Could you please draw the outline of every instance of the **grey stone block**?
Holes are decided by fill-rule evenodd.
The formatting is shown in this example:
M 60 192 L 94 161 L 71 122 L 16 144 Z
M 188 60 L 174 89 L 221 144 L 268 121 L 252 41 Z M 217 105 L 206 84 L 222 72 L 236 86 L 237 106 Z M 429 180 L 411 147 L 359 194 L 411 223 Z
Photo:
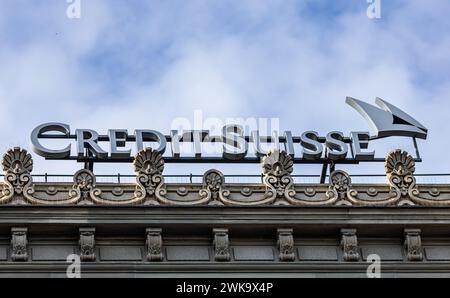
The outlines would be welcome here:
M 135 261 L 142 260 L 142 252 L 140 247 L 132 246 L 101 246 L 100 249 L 100 260 L 105 261 Z
M 0 246 L 0 261 L 6 261 L 7 259 L 7 248 L 6 246 L 2 246 L 1 248 Z
M 59 246 L 43 245 L 38 246 L 32 246 L 32 261 L 66 261 L 68 256 L 74 253 L 74 247 L 70 246 Z
M 331 261 L 338 261 L 337 248 L 333 246 L 300 246 L 299 248 L 298 246 L 299 259 L 302 260 L 306 260 Z
M 450 260 L 450 246 L 436 246 L 434 247 L 425 247 L 425 253 L 426 257 L 428 260 L 437 261 L 446 261 Z
M 383 261 L 399 261 L 403 260 L 402 247 L 401 245 L 367 245 L 361 247 L 362 251 L 363 259 L 367 261 L 367 257 L 371 254 L 376 254 L 380 256 L 382 262 Z
M 172 261 L 209 261 L 210 257 L 209 248 L 200 246 L 172 246 L 170 247 L 166 247 L 166 252 L 167 260 Z
M 272 247 L 258 246 L 238 246 L 233 248 L 235 259 L 235 260 L 242 261 L 273 261 L 274 259 L 274 252 Z

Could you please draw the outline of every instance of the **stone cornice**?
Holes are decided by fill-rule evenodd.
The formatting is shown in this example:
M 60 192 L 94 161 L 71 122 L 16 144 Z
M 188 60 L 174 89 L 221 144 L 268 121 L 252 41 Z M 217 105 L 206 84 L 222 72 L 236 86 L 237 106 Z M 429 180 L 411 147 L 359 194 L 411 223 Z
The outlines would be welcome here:
M 164 160 L 158 152 L 146 149 L 138 154 L 134 164 L 136 175 L 136 183 L 97 183 L 95 174 L 83 168 L 74 174 L 72 183 L 34 183 L 31 174 L 33 163 L 30 154 L 18 147 L 8 151 L 4 156 L 2 164 L 6 180 L 0 184 L 0 205 L 107 205 L 204 206 L 338 206 L 450 206 L 450 185 L 417 185 L 414 175 L 415 167 L 413 158 L 406 151 L 396 150 L 387 155 L 385 167 L 387 184 L 353 184 L 349 174 L 340 170 L 331 173 L 328 184 L 295 184 L 291 175 L 293 169 L 291 157 L 284 152 L 275 151 L 262 158 L 262 184 L 232 184 L 225 182 L 225 177 L 219 170 L 211 169 L 204 173 L 202 184 L 175 184 L 165 183 L 163 174 Z

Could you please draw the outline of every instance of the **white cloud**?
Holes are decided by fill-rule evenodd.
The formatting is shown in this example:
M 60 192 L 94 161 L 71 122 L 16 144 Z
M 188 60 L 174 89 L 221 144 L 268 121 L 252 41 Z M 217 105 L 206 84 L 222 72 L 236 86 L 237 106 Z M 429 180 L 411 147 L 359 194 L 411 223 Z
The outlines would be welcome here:
M 450 40 L 446 15 L 450 8 L 446 1 L 437 1 L 432 5 L 409 1 L 398 2 L 396 6 L 385 5 L 381 21 L 366 18 L 364 5 L 321 20 L 306 14 L 308 2 L 280 1 L 210 2 L 201 1 L 152 2 L 137 6 L 122 2 L 96 1 L 82 2 L 82 19 L 70 20 L 65 17 L 64 5 L 36 4 L 32 7 L 24 4 L 9 4 L 11 9 L 2 10 L 1 19 L 12 20 L 13 16 L 21 16 L 13 22 L 23 27 L 22 32 L 0 23 L 0 35 L 5 42 L 0 53 L 0 103 L 3 111 L 0 119 L 2 139 L 0 149 L 6 150 L 11 144 L 27 147 L 29 131 L 39 122 L 60 121 L 68 123 L 74 128 L 94 128 L 103 133 L 108 128 L 153 128 L 168 131 L 172 120 L 178 116 L 192 117 L 194 109 L 202 108 L 206 117 L 280 117 L 282 128 L 299 133 L 305 130 L 316 129 L 323 133 L 336 129 L 345 131 L 367 129 L 367 125 L 359 115 L 343 103 L 347 95 L 370 101 L 379 96 L 399 106 L 416 117 L 430 129 L 430 140 L 422 142 L 424 163 L 418 167 L 423 171 L 436 172 L 449 170 L 440 160 L 450 143 L 445 136 L 448 126 L 445 120 L 450 107 L 447 97 L 450 90 L 449 60 Z M 37 164 L 35 172 L 55 170 L 62 173 L 66 170 L 41 160 Z M 67 172 L 74 168 L 68 164 Z

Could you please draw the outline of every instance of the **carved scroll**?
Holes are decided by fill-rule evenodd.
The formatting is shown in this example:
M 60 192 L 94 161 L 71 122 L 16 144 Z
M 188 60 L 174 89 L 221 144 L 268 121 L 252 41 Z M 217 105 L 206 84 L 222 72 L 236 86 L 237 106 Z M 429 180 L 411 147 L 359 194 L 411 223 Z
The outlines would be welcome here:
M 95 228 L 80 228 L 79 231 L 80 237 L 79 241 L 80 251 L 80 257 L 81 261 L 95 261 L 96 257 L 95 252 Z
M 158 228 L 147 228 L 146 230 L 146 234 L 147 260 L 150 261 L 161 261 L 163 260 L 163 256 L 162 247 L 163 246 L 162 237 L 161 232 L 162 234 L 162 229 Z
M 404 247 L 406 251 L 406 254 L 408 261 L 422 261 L 423 259 L 423 250 L 421 240 L 421 235 L 420 237 L 421 230 L 419 229 L 405 229 L 404 232 Z
M 229 246 L 228 229 L 216 228 L 213 231 L 214 241 L 213 239 L 214 253 L 214 260 L 217 261 L 229 261 L 230 259 L 230 250 Z
M 279 257 L 280 261 L 294 261 L 295 259 L 295 255 L 294 250 L 295 250 L 293 234 L 293 229 L 278 229 L 277 232 L 277 244 L 279 251 Z
M 344 261 L 358 261 L 360 258 L 358 243 L 356 233 L 356 229 L 341 229 L 341 247 L 343 251 L 343 257 Z
M 12 228 L 11 229 L 11 260 L 14 261 L 27 261 L 28 259 L 28 251 L 27 228 L 19 227 L 14 227 Z

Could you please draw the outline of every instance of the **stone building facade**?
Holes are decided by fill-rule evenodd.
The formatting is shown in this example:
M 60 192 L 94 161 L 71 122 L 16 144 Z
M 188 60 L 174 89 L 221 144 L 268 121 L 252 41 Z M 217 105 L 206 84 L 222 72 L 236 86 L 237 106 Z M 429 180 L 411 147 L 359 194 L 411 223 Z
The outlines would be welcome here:
M 381 277 L 450 276 L 450 185 L 416 185 L 414 159 L 406 152 L 397 149 L 385 158 L 387 184 L 353 184 L 348 173 L 338 170 L 331 173 L 328 184 L 297 184 L 292 180 L 293 160 L 285 152 L 273 151 L 261 159 L 263 182 L 258 184 L 228 183 L 222 173 L 213 169 L 204 174 L 202 183 L 166 183 L 163 175 L 164 159 L 159 153 L 146 148 L 136 156 L 133 164 L 136 175 L 136 183 L 97 183 L 95 173 L 83 169 L 74 174 L 72 183 L 34 183 L 32 173 L 33 163 L 31 155 L 25 149 L 13 148 L 3 156 L 4 181 L 0 183 L 0 277 L 65 277 L 71 256 L 79 256 L 82 277 L 361 277 L 365 277 L 374 255 L 381 259 Z

